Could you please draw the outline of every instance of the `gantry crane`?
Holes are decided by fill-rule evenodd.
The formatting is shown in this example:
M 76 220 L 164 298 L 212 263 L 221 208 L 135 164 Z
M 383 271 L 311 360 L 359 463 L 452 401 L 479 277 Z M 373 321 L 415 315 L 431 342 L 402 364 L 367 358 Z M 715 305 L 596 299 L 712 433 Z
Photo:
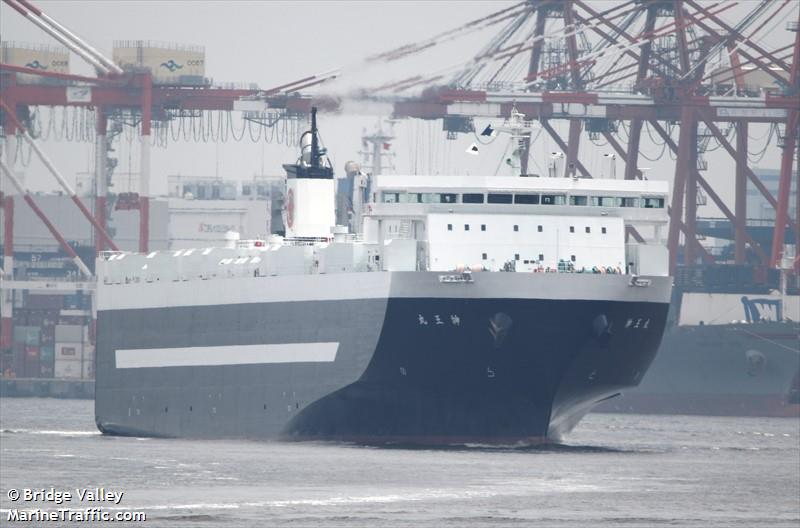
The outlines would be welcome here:
M 421 95 L 407 96 L 394 104 L 394 118 L 442 119 L 448 133 L 471 132 L 474 117 L 509 118 L 515 108 L 529 120 L 536 120 L 567 156 L 564 169 L 585 178 L 593 176 L 580 160 L 582 133 L 605 138 L 625 165 L 625 179 L 643 178 L 638 163 L 643 129 L 656 136 L 676 157 L 669 236 L 670 270 L 674 275 L 681 252 L 684 264 L 715 261 L 698 240 L 697 207 L 703 197 L 708 196 L 734 227 L 735 264 L 745 264 L 747 246 L 761 267 L 779 267 L 787 232 L 794 232 L 795 247 L 800 247 L 800 225 L 788 213 L 795 158 L 800 104 L 800 41 L 798 4 L 788 0 L 766 0 L 738 5 L 748 13 L 733 25 L 724 19 L 737 2 L 702 3 L 698 0 L 627 0 L 601 12 L 585 0 L 526 0 L 421 42 L 407 45 L 371 58 L 376 61 L 392 61 L 418 54 L 458 36 L 490 26 L 503 27 L 480 53 L 450 68 L 377 86 L 376 90 L 394 98 L 422 88 Z M 778 196 L 774 197 L 748 164 L 748 124 L 767 123 L 784 128 L 778 135 L 782 152 Z M 702 174 L 706 167 L 702 154 L 711 138 L 735 160 L 735 205 L 729 207 Z M 764 247 L 749 234 L 746 223 L 746 188 L 749 181 L 776 211 L 776 223 L 770 247 Z M 772 51 L 759 43 L 766 33 L 785 41 Z M 568 136 L 563 139 L 552 125 L 554 121 L 568 121 Z M 751 87 L 750 80 L 760 75 L 772 82 Z M 527 173 L 527 151 L 522 157 L 522 173 Z M 800 274 L 800 261 L 795 257 L 794 272 Z M 671 136 L 672 127 L 680 131 L 677 138 Z M 679 248 L 681 233 L 686 243 Z M 728 138 L 735 131 L 735 143 Z M 530 148 L 530 137 L 523 144 Z
M 335 71 L 310 76 L 266 90 L 255 87 L 239 88 L 220 87 L 207 84 L 154 83 L 152 72 L 144 69 L 126 71 L 60 23 L 27 0 L 2 0 L 10 7 L 91 65 L 97 76 L 74 75 L 9 64 L 0 64 L 0 130 L 6 142 L 6 159 L 0 159 L 0 170 L 44 224 L 62 248 L 71 258 L 87 282 L 57 285 L 56 289 L 70 291 L 87 286 L 92 279 L 92 265 L 84 262 L 59 232 L 59 228 L 36 203 L 35 198 L 15 176 L 13 164 L 18 140 L 26 142 L 95 230 L 96 252 L 118 249 L 107 230 L 107 163 L 109 143 L 107 137 L 109 120 L 124 118 L 138 127 L 140 138 L 140 191 L 129 197 L 124 207 L 139 210 L 139 252 L 149 252 L 150 153 L 153 124 L 167 122 L 184 113 L 240 110 L 250 115 L 250 122 L 260 126 L 275 125 L 275 119 L 306 116 L 313 104 L 322 108 L 335 108 L 337 103 L 331 99 L 315 99 L 301 95 L 299 91 L 333 79 L 339 74 Z M 89 210 L 30 132 L 31 107 L 37 106 L 86 108 L 94 110 L 96 118 L 95 196 L 94 213 Z M 4 212 L 4 266 L 2 277 L 4 284 L 0 349 L 9 347 L 12 327 L 10 290 L 19 287 L 32 288 L 47 285 L 15 285 L 13 278 L 14 194 L 9 192 L 0 197 Z M 40 80 L 21 84 L 18 80 L 20 75 Z M 267 110 L 271 113 L 269 123 L 262 119 Z

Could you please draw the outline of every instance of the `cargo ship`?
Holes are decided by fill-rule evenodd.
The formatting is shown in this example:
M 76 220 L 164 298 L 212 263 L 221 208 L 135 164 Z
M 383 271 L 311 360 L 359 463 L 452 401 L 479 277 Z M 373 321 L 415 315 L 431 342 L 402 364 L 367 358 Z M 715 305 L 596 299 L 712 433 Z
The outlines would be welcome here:
M 363 212 L 354 229 L 335 225 L 335 178 L 317 138 L 315 112 L 311 127 L 302 137 L 298 162 L 286 165 L 285 234 L 240 241 L 233 232 L 226 247 L 131 253 L 104 253 L 97 263 L 96 424 L 105 434 L 195 438 L 228 437 L 422 444 L 559 442 L 596 404 L 640 383 L 657 351 L 666 324 L 672 286 L 663 239 L 667 222 L 665 182 L 597 180 L 568 177 L 377 176 L 367 190 L 356 184 L 355 209 Z M 625 240 L 634 225 L 647 243 Z

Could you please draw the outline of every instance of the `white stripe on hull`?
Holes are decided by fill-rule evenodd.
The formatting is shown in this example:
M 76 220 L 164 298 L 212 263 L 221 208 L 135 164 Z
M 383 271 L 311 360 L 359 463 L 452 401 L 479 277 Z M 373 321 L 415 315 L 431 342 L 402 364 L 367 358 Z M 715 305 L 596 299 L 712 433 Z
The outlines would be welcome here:
M 319 342 L 315 343 L 295 343 L 193 347 L 140 349 L 117 349 L 115 355 L 117 369 L 138 368 L 236 365 L 249 364 L 297 363 L 318 362 L 331 362 L 335 360 L 339 345 L 339 342 Z

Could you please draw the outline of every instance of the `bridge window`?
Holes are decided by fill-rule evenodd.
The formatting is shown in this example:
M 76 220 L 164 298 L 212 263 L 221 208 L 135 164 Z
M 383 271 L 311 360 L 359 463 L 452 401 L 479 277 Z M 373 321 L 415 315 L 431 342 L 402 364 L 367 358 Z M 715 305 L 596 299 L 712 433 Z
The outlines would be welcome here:
M 462 196 L 462 203 L 468 203 L 472 204 L 479 203 L 481 204 L 484 203 L 484 195 L 477 193 L 464 193 Z
M 592 206 L 609 207 L 618 207 L 618 203 L 619 198 L 606 196 L 592 196 Z
M 382 199 L 383 203 L 398 203 L 399 199 L 400 193 L 396 192 L 383 192 L 382 195 Z
M 409 203 L 439 203 L 441 199 L 440 195 L 436 193 L 409 193 Z
M 642 207 L 646 208 L 664 208 L 664 198 L 643 197 Z
M 634 208 L 639 207 L 639 198 L 627 197 L 619 197 L 620 203 L 620 207 L 632 207 Z
M 487 260 L 487 253 L 482 253 L 482 260 Z
M 520 260 L 520 258 L 519 254 L 515 254 L 514 256 L 514 260 L 516 261 Z
M 448 231 L 452 231 L 453 229 L 453 225 L 451 224 L 447 224 L 447 229 Z
M 570 196 L 569 201 L 570 205 L 579 206 L 584 206 L 588 205 L 588 201 L 586 196 Z
M 485 224 L 481 224 L 481 231 L 486 231 L 486 226 Z
M 603 234 L 607 234 L 607 229 L 606 227 L 602 227 L 601 229 L 601 233 Z
M 514 225 L 513 227 L 513 231 L 516 232 L 520 231 L 519 230 L 519 225 Z
M 538 194 L 514 194 L 514 203 L 519 204 L 539 204 L 540 200 Z
M 538 225 L 537 227 L 537 231 L 539 232 L 543 232 L 543 227 L 542 225 Z
M 501 204 L 508 204 L 512 203 L 513 194 L 489 193 L 488 196 L 488 203 Z
M 544 260 L 544 254 L 539 254 L 539 260 L 538 258 L 539 262 L 545 261 Z
M 566 205 L 566 199 L 565 195 L 549 195 L 543 194 L 541 197 L 541 203 L 544 205 Z
M 457 194 L 449 193 L 444 193 L 439 195 L 440 199 L 440 203 L 456 203 L 457 199 Z
M 569 231 L 570 229 L 570 233 L 574 233 L 575 231 L 575 230 L 574 226 L 570 226 Z
M 469 224 L 465 224 L 464 226 L 464 230 L 467 231 L 471 230 L 470 229 L 470 225 Z
M 585 231 L 587 234 L 591 233 L 591 228 L 588 226 L 585 227 Z

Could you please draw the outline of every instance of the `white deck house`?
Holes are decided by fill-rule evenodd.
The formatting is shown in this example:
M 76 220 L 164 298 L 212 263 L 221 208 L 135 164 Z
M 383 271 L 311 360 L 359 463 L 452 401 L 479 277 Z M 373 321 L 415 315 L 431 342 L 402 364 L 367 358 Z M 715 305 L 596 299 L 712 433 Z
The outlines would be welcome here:
M 612 269 L 625 271 L 627 263 L 634 262 L 633 270 L 640 274 L 667 275 L 667 258 L 662 236 L 668 221 L 666 206 L 668 183 L 660 181 L 519 177 L 432 176 L 405 176 L 381 175 L 376 178 L 371 203 L 367 208 L 364 230 L 366 241 L 375 243 L 385 251 L 385 269 L 407 269 L 412 261 L 430 270 L 441 271 L 464 267 L 485 269 L 493 271 L 512 268 L 518 272 L 564 268 L 565 264 L 575 270 Z M 634 228 L 646 241 L 642 245 L 626 235 L 626 227 Z M 406 241 L 414 241 L 415 255 L 409 253 L 412 246 Z
M 300 222 L 305 218 L 295 206 L 295 237 L 285 238 L 273 235 L 267 240 L 234 242 L 228 247 L 202 248 L 141 254 L 108 252 L 99 262 L 98 272 L 104 283 L 205 280 L 222 278 L 388 271 L 444 271 L 473 270 L 531 272 L 548 271 L 632 273 L 642 275 L 667 275 L 667 252 L 662 236 L 667 230 L 667 182 L 556 178 L 412 176 L 378 176 L 364 214 L 364 237 L 348 235 L 345 227 L 323 229 L 315 214 L 333 218 L 330 208 L 309 206 L 310 221 Z M 626 233 L 631 226 L 645 241 L 640 244 Z M 302 236 L 311 223 L 313 236 Z

